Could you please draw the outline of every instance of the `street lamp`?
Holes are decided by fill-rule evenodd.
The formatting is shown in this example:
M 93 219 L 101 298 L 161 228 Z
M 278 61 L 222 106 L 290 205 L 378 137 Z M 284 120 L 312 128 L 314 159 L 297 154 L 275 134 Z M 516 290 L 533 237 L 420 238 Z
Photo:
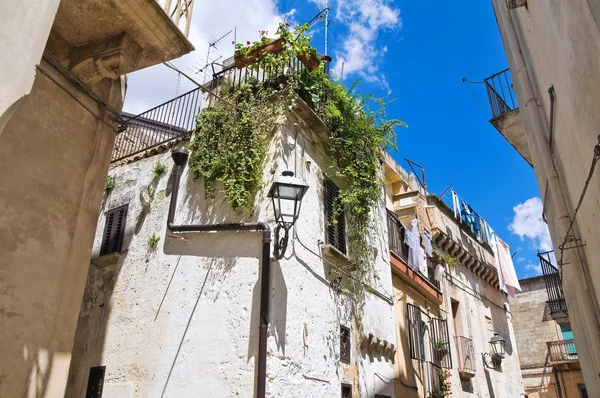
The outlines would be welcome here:
M 269 191 L 268 196 L 272 199 L 276 222 L 275 235 L 274 254 L 277 259 L 282 259 L 286 251 L 289 235 L 289 230 L 294 224 L 298 218 L 301 206 L 301 201 L 309 186 L 297 177 L 294 177 L 294 173 L 290 171 L 284 171 L 281 176 L 273 183 Z M 284 230 L 284 236 L 280 239 L 279 234 L 282 227 Z
M 500 367 L 502 360 L 505 356 L 505 340 L 495 332 L 493 336 L 490 340 L 489 343 L 491 347 L 491 353 L 484 353 L 483 356 L 484 363 L 488 368 L 496 369 Z

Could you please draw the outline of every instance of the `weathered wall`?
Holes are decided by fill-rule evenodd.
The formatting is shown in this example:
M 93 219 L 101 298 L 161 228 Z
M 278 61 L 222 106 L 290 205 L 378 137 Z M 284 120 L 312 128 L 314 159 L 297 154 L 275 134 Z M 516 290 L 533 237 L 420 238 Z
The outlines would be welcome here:
M 31 93 L 22 99 L 0 137 L 0 278 L 0 396 L 5 397 L 60 397 L 64 391 L 80 304 L 84 289 L 88 260 L 98 215 L 100 201 L 115 133 L 102 119 L 107 115 L 94 103 L 44 62 L 39 67 L 44 73 L 37 73 Z M 121 103 L 119 79 L 109 84 L 113 106 L 120 110 Z M 61 88 L 47 76 L 62 84 Z
M 168 152 L 115 168 L 109 174 L 116 176 L 116 188 L 103 199 L 102 212 L 129 202 L 124 256 L 115 263 L 101 268 L 91 265 L 77 333 L 67 397 L 80 397 L 85 390 L 90 366 L 103 365 L 107 367 L 105 390 L 108 396 L 123 397 L 168 396 L 253 397 L 258 336 L 260 234 L 253 233 L 214 233 L 175 235 L 166 232 L 166 221 L 171 191 L 172 161 Z M 329 286 L 329 267 L 318 255 L 324 236 L 323 192 L 322 183 L 328 164 L 322 150 L 293 125 L 283 126 L 272 141 L 264 175 L 265 189 L 284 169 L 292 170 L 310 185 L 302 204 L 302 211 L 284 259 L 273 262 L 267 373 L 268 396 L 339 397 L 341 381 L 353 383 L 354 396 L 372 396 L 376 393 L 394 396 L 393 384 L 385 384 L 375 373 L 389 379 L 393 377 L 391 360 L 363 355 L 358 348 L 358 319 L 362 319 L 363 332 L 391 342 L 395 340 L 393 306 L 368 292 L 361 293 L 363 303 L 354 303 L 347 294 L 335 294 Z M 186 166 L 182 179 L 176 222 L 207 222 L 251 220 L 267 221 L 273 227 L 273 210 L 263 191 L 258 195 L 255 215 L 244 217 L 233 212 L 221 198 L 205 199 L 202 180 L 193 181 Z M 156 182 L 156 196 L 148 212 L 143 212 L 139 197 L 142 188 L 153 182 L 152 168 L 159 160 L 169 166 L 168 173 Z M 377 238 L 373 243 L 379 249 L 376 264 L 380 279 L 373 287 L 389 297 L 392 291 L 389 267 L 382 257 L 388 255 Z M 352 329 L 352 364 L 339 363 L 339 324 Z M 97 257 L 105 219 L 101 214 L 95 240 L 93 257 Z M 155 232 L 161 239 L 156 253 L 149 253 L 147 241 Z
M 36 73 L 36 67 L 40 62 L 55 16 L 60 0 L 22 0 L 15 2 L 4 1 L 0 3 L 0 35 L 3 39 L 0 43 L 0 85 L 2 89 L 0 95 L 0 135 L 8 118 L 5 112 L 18 100 L 29 93 L 32 87 Z
M 455 270 L 450 270 L 446 275 L 444 286 L 444 301 L 445 311 L 449 319 L 449 329 L 451 341 L 455 342 L 455 337 L 458 333 L 463 336 L 472 339 L 474 351 L 475 376 L 468 381 L 461 381 L 457 371 L 452 372 L 452 397 L 487 397 L 491 398 L 518 397 L 523 390 L 522 380 L 520 372 L 519 359 L 520 354 L 517 349 L 513 327 L 512 315 L 504 309 L 504 305 L 507 301 L 506 296 L 497 289 L 485 282 L 464 266 L 458 265 Z M 499 369 L 489 369 L 484 366 L 482 354 L 491 351 L 489 341 L 495 331 L 505 340 L 506 354 Z M 457 326 L 453 320 L 451 300 L 458 302 Z M 456 366 L 458 358 L 456 343 L 452 347 L 453 362 Z
M 558 231 L 559 216 L 554 209 L 555 202 L 565 200 L 571 216 L 580 196 L 589 171 L 598 134 L 600 99 L 597 94 L 600 89 L 600 33 L 598 29 L 598 7 L 596 3 L 586 0 L 575 0 L 567 2 L 528 2 L 528 8 L 521 7 L 511 11 L 521 48 L 510 48 L 506 33 L 510 26 L 503 0 L 493 0 L 494 6 L 513 76 L 517 76 L 513 55 L 522 50 L 537 100 L 537 104 L 545 123 L 545 136 L 549 137 L 550 100 L 548 94 L 549 86 L 555 86 L 556 102 L 552 155 L 566 197 L 562 197 L 560 192 L 549 192 L 547 210 L 550 230 L 554 247 L 558 248 L 564 238 Z M 600 205 L 596 199 L 600 194 L 600 179 L 592 178 L 575 224 L 575 234 L 587 245 L 579 251 L 575 249 L 565 252 L 565 261 L 569 264 L 563 267 L 564 290 L 569 308 L 569 315 L 577 346 L 590 347 L 579 356 L 589 390 L 600 392 L 600 330 L 598 324 L 599 311 L 600 269 L 594 265 L 600 257 Z M 531 116 L 526 105 L 530 104 L 531 98 L 524 98 L 518 81 L 515 77 L 515 86 L 532 156 L 540 191 L 545 195 L 546 189 L 546 173 L 540 159 L 540 148 L 533 145 Z M 549 142 L 543 142 L 539 145 L 547 146 Z

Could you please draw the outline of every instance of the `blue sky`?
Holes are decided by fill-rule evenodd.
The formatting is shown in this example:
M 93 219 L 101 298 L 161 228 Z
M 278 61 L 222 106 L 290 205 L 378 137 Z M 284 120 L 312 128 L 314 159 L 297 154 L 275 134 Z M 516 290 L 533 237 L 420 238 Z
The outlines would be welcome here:
M 548 247 L 547 231 L 541 220 L 539 194 L 533 170 L 489 123 L 489 113 L 485 93 L 476 90 L 485 111 L 461 81 L 463 77 L 477 81 L 506 68 L 507 64 L 490 0 L 466 0 L 460 3 L 398 0 L 330 0 L 331 16 L 329 47 L 338 74 L 344 61 L 344 82 L 349 83 L 360 77 L 359 91 L 385 96 L 390 90 L 396 101 L 387 108 L 388 116 L 402 118 L 410 127 L 398 130 L 399 153 L 393 155 L 403 167 L 408 168 L 403 159 L 408 158 L 425 167 L 429 192 L 439 194 L 450 184 L 495 230 L 517 253 L 514 260 L 519 278 L 534 276 L 540 272 L 535 250 Z M 195 7 L 190 39 L 196 47 L 196 52 L 172 63 L 201 80 L 202 74 L 194 74 L 205 62 L 208 41 L 236 28 L 238 41 L 256 40 L 261 29 L 274 32 L 278 22 L 285 18 L 291 22 L 306 22 L 314 16 L 325 0 L 222 0 L 218 2 L 203 2 Z M 125 110 L 138 113 L 193 88 L 193 84 L 182 79 L 178 89 L 176 74 L 171 70 L 158 66 L 131 75 Z M 229 36 L 219 43 L 211 58 L 230 56 L 234 50 Z M 323 52 L 323 27 L 318 24 L 314 29 L 313 46 Z M 519 204 L 516 221 L 513 208 Z

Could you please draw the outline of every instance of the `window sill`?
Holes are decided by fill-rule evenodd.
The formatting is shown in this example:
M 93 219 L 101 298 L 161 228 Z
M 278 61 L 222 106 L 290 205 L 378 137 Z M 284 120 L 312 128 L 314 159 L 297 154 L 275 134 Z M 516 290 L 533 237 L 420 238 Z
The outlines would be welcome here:
M 356 271 L 356 266 L 350 261 L 348 257 L 332 245 L 328 244 L 324 244 L 321 249 L 322 256 L 328 261 L 334 265 L 344 270 L 349 271 Z
M 103 268 L 116 264 L 122 256 L 124 254 L 117 252 L 116 252 L 104 255 L 91 259 L 91 264 L 92 264 L 99 268 Z

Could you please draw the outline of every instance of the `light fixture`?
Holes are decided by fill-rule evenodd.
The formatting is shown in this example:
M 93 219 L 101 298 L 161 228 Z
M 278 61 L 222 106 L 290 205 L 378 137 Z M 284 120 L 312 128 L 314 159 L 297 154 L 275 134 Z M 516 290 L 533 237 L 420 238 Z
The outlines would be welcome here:
M 297 177 L 294 177 L 294 173 L 290 171 L 284 171 L 281 177 L 276 180 L 272 185 L 267 196 L 272 199 L 277 226 L 275 230 L 275 235 L 274 254 L 277 259 L 282 259 L 286 251 L 289 235 L 289 230 L 294 224 L 298 218 L 300 211 L 302 199 L 309 186 Z M 281 239 L 279 235 L 282 227 L 284 231 L 284 235 Z
M 495 332 L 493 336 L 490 340 L 489 343 L 491 347 L 491 352 L 483 354 L 484 363 L 488 368 L 496 369 L 500 367 L 501 363 L 505 356 L 505 340 Z

